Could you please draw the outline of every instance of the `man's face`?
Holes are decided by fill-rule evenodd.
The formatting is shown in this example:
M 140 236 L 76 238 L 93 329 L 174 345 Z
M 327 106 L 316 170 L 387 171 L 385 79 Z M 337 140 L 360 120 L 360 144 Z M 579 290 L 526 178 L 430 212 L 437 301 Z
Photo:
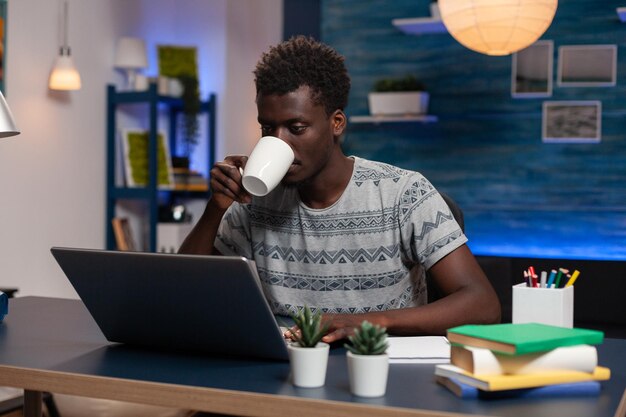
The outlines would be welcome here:
M 262 136 L 274 136 L 283 140 L 293 149 L 295 157 L 293 162 L 282 182 L 287 185 L 294 185 L 314 179 L 325 167 L 335 147 L 334 133 L 332 118 L 328 117 L 323 106 L 314 104 L 310 97 L 309 87 L 303 86 L 296 90 L 282 95 L 257 95 L 258 120 L 261 126 Z

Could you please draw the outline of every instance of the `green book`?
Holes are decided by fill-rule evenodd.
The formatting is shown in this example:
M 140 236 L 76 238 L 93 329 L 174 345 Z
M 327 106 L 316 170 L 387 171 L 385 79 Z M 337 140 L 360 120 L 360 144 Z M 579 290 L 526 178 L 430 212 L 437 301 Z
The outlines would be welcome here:
M 577 328 L 566 328 L 535 323 L 528 323 L 509 324 L 477 325 L 464 325 L 449 329 L 447 333 L 447 338 L 451 343 L 484 348 L 508 354 L 521 354 L 546 351 L 560 347 L 584 344 L 594 345 L 602 343 L 604 335 L 601 331 Z

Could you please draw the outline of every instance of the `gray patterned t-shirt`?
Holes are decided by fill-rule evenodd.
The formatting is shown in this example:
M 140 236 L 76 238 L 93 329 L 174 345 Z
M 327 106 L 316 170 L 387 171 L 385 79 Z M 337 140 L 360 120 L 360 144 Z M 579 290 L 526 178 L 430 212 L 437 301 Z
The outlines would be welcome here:
M 214 245 L 222 254 L 243 256 L 255 261 L 267 298 L 275 314 L 291 314 L 304 305 L 332 313 L 357 313 L 388 310 L 426 304 L 425 270 L 467 241 L 445 202 L 429 181 L 419 173 L 405 170 L 386 164 L 353 157 L 355 161 L 352 178 L 341 197 L 332 206 L 322 209 L 311 209 L 302 203 L 296 188 L 280 186 L 265 197 L 253 199 L 251 204 L 233 204 L 224 215 Z

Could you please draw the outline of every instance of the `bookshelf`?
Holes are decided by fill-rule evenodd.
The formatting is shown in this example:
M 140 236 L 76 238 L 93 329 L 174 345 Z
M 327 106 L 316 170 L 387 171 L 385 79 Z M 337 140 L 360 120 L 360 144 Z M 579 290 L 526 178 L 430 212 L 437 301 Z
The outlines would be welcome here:
M 157 251 L 157 232 L 159 197 L 165 195 L 166 200 L 173 201 L 178 198 L 208 198 L 209 193 L 207 188 L 194 187 L 176 187 L 172 189 L 164 189 L 157 187 L 157 140 L 159 109 L 165 108 L 167 113 L 169 146 L 172 152 L 176 149 L 177 137 L 177 119 L 182 113 L 182 101 L 177 98 L 158 95 L 157 84 L 151 83 L 147 91 L 118 92 L 114 85 L 108 85 L 107 90 L 106 174 L 107 188 L 105 225 L 106 235 L 106 248 L 111 250 L 116 248 L 115 236 L 111 220 L 116 217 L 116 205 L 121 200 L 139 200 L 147 203 L 146 221 L 148 226 L 147 249 L 151 252 Z M 116 183 L 116 173 L 119 169 L 118 164 L 123 162 L 118 160 L 119 144 L 117 140 L 118 131 L 121 127 L 118 123 L 118 107 L 129 104 L 144 104 L 148 106 L 148 186 L 131 188 L 120 184 L 119 177 Z M 206 137 L 199 140 L 207 140 L 207 157 L 208 173 L 215 160 L 215 141 L 216 95 L 211 93 L 206 101 L 202 101 L 200 112 L 207 115 L 207 122 Z

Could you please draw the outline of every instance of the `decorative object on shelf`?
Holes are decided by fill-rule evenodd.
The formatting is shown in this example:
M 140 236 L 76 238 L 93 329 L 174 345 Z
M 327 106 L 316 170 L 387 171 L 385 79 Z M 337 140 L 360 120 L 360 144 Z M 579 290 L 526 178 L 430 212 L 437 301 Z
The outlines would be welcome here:
M 512 97 L 517 98 L 527 98 L 550 97 L 552 93 L 553 63 L 553 57 L 554 43 L 550 40 L 538 41 L 526 48 L 513 54 L 512 55 L 511 90 Z
M 290 360 L 292 381 L 295 386 L 307 388 L 319 387 L 324 386 L 329 352 L 329 344 L 320 341 L 328 329 L 328 323 L 324 324 L 321 323 L 321 312 L 317 311 L 315 315 L 307 305 L 292 317 L 298 329 L 298 333 L 294 333 L 293 337 L 295 341 L 288 345 L 288 351 Z
M 616 85 L 617 63 L 617 45 L 613 44 L 607 45 L 565 45 L 559 47 L 558 60 L 557 85 L 561 87 L 611 87 Z
M 0 94 L 0 138 L 15 136 L 21 133 L 17 128 L 11 111 L 1 91 Z
M 389 365 L 389 358 L 386 352 L 388 347 L 386 328 L 375 325 L 367 321 L 363 321 L 359 327 L 355 329 L 355 333 L 349 337 L 349 343 L 344 344 L 347 350 L 347 359 L 350 387 L 352 394 L 363 397 L 379 397 L 385 395 L 386 389 Z
M 121 37 L 118 41 L 115 58 L 114 67 L 126 71 L 126 90 L 131 91 L 136 90 L 138 91 L 147 89 L 147 80 L 143 77 L 137 78 L 138 71 L 148 67 L 145 44 L 143 39 L 131 37 Z
M 124 251 L 132 251 L 136 250 L 133 237 L 132 236 L 132 232 L 128 218 L 115 217 L 111 220 L 117 246 L 117 250 Z
M 626 7 L 618 7 L 616 10 L 616 11 L 621 22 L 626 22 Z
M 197 63 L 197 49 L 193 47 L 170 46 L 158 45 L 159 69 L 159 73 L 160 77 L 176 78 L 182 87 L 182 91 L 181 98 L 183 103 L 181 132 L 186 149 L 184 150 L 185 156 L 189 156 L 193 152 L 193 147 L 197 144 L 199 129 L 198 118 L 198 114 L 200 110 L 200 98 Z
M 508 0 L 439 0 L 439 6 L 443 22 L 450 33 L 456 40 L 464 46 L 476 52 L 494 56 L 507 55 L 520 50 L 535 42 L 549 27 L 553 19 L 557 8 L 558 0 L 521 0 L 512 2 Z
M 181 223 L 175 223 L 158 223 L 157 228 L 157 248 L 158 252 L 167 253 L 177 253 L 184 240 L 189 234 L 193 227 L 192 223 L 187 222 Z
M 426 114 L 428 110 L 429 97 L 429 93 L 425 91 L 425 86 L 413 76 L 409 75 L 401 78 L 390 78 L 377 81 L 374 87 L 374 91 L 368 94 L 368 99 L 370 114 L 375 115 L 416 115 Z
M 145 131 L 129 130 L 123 130 L 122 135 L 122 146 L 124 157 L 126 182 L 128 187 L 144 187 L 148 185 L 149 181 L 149 153 L 148 149 L 149 137 L 149 132 Z M 174 185 L 168 142 L 165 138 L 165 132 L 158 132 L 156 136 L 157 138 L 157 186 L 160 188 L 171 189 Z
M 68 1 L 63 1 L 63 42 L 60 48 L 59 56 L 57 57 L 49 78 L 49 88 L 53 90 L 60 90 L 64 91 L 77 90 L 81 89 L 81 80 L 80 75 L 75 66 L 72 59 L 70 48 L 68 44 Z
M 601 121 L 602 107 L 600 101 L 545 101 L 543 104 L 542 127 L 542 141 L 546 143 L 599 143 L 601 140 Z

